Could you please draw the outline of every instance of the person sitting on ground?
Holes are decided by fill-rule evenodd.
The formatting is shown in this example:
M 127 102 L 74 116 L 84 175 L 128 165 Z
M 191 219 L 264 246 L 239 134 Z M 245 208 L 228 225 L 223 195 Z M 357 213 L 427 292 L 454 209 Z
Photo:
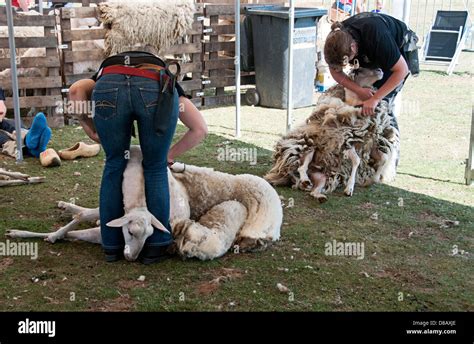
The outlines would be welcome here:
M 38 113 L 34 118 L 30 129 L 28 130 L 22 126 L 23 152 L 26 155 L 32 156 L 39 158 L 41 153 L 45 151 L 51 137 L 52 131 L 48 126 L 46 118 L 43 113 Z M 0 150 L 2 153 L 10 156 L 16 158 L 16 151 L 17 147 L 16 142 L 16 134 L 14 121 L 10 119 L 5 118 L 7 111 L 3 89 L 0 88 Z

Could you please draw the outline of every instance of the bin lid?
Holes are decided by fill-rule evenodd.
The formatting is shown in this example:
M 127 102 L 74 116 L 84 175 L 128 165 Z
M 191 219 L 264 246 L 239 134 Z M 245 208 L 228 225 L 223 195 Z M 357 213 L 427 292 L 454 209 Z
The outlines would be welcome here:
M 274 5 L 264 5 L 262 6 L 253 6 L 245 8 L 246 14 L 251 15 L 258 15 L 271 16 L 280 18 L 285 19 L 289 19 L 289 7 L 278 6 Z M 327 14 L 327 10 L 322 8 L 303 8 L 299 7 L 295 9 L 295 18 L 321 17 Z

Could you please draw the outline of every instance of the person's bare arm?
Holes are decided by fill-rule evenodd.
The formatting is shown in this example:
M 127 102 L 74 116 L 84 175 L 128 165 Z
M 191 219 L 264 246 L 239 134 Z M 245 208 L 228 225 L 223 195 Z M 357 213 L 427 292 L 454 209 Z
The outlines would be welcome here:
M 69 100 L 73 102 L 74 108 L 79 121 L 85 132 L 91 139 L 100 144 L 100 140 L 95 128 L 92 117 L 85 111 L 90 107 L 86 105 L 91 99 L 92 92 L 95 86 L 95 82 L 91 79 L 84 79 L 76 82 L 70 87 L 69 92 Z
M 345 74 L 344 72 L 340 71 L 340 72 L 330 68 L 330 72 L 335 81 L 346 88 L 347 88 L 354 92 L 358 95 L 360 99 L 365 101 L 366 100 L 371 98 L 374 94 L 372 90 L 368 88 L 363 88 L 358 85 Z
M 4 101 L 2 100 L 0 100 L 0 122 L 2 122 L 6 115 L 7 109 Z
M 168 154 L 168 161 L 173 162 L 175 158 L 199 144 L 206 136 L 208 132 L 208 129 L 205 121 L 202 115 L 190 100 L 185 97 L 179 97 L 180 109 L 179 117 L 181 121 L 189 129 L 183 137 L 175 144 L 171 148 Z
M 409 70 L 406 61 L 401 55 L 396 64 L 391 68 L 392 74 L 382 86 L 375 93 L 370 99 L 366 100 L 363 104 L 363 108 L 362 113 L 365 115 L 373 115 L 376 107 L 380 101 L 397 87 L 405 78 L 409 74 Z

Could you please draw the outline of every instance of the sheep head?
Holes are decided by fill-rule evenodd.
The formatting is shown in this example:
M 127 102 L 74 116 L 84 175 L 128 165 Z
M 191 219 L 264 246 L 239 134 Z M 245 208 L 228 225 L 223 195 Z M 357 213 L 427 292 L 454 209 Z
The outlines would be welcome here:
M 146 239 L 152 235 L 154 230 L 153 226 L 162 231 L 169 233 L 169 232 L 165 226 L 145 208 L 137 208 L 133 209 L 122 217 L 111 221 L 107 223 L 107 226 L 112 227 L 121 227 L 123 234 L 125 243 L 124 256 L 127 261 L 135 261 L 140 253 L 145 243 Z
M 375 69 L 371 69 L 362 67 L 351 70 L 350 75 L 351 79 L 353 79 L 355 83 L 362 87 L 371 87 L 374 83 L 383 78 L 383 71 L 379 68 Z

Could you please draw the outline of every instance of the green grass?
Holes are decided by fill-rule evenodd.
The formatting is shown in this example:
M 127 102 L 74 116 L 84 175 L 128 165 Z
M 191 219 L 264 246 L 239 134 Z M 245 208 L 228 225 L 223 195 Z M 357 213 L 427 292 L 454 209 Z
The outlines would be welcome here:
M 402 155 L 397 180 L 391 184 L 356 189 L 354 197 L 348 198 L 339 193 L 331 194 L 327 203 L 319 205 L 309 194 L 287 188 L 277 188 L 278 193 L 288 199 L 293 198 L 295 207 L 285 208 L 280 241 L 264 252 L 245 254 L 229 253 L 221 259 L 209 262 L 174 259 L 152 266 L 123 262 L 106 264 L 100 246 L 84 243 L 61 242 L 53 245 L 39 241 L 39 258 L 33 261 L 27 257 L 0 257 L 0 310 L 31 311 L 76 311 L 81 310 L 157 311 L 233 310 L 238 311 L 457 311 L 474 310 L 473 256 L 474 188 L 463 185 L 464 160 L 467 156 L 471 103 L 471 74 L 465 73 L 447 77 L 433 71 L 425 71 L 419 78 L 408 81 L 403 99 L 415 99 L 415 105 L 409 102 L 400 119 L 402 138 Z M 78 205 L 96 207 L 104 156 L 102 151 L 98 157 L 64 162 L 60 168 L 44 169 L 33 158 L 18 166 L 10 159 L 0 160 L 0 164 L 10 169 L 47 177 L 46 183 L 38 185 L 2 188 L 0 192 L 0 238 L 8 228 L 47 232 L 64 224 L 71 219 L 55 207 L 57 201 L 74 199 Z M 284 128 L 285 111 L 270 109 L 243 107 L 243 136 L 241 141 L 231 141 L 233 108 L 223 108 L 203 111 L 212 132 L 203 144 L 184 155 L 182 161 L 227 172 L 263 175 L 271 165 L 271 147 Z M 223 143 L 236 147 L 258 147 L 258 165 L 219 161 L 216 154 Z M 350 257 L 333 257 L 324 255 L 324 244 L 333 240 L 365 243 L 365 258 L 361 260 Z M 54 131 L 51 147 L 61 150 L 86 137 L 78 128 L 68 127 Z M 229 277 L 217 287 L 207 283 L 220 276 Z M 295 111 L 298 121 L 308 115 L 310 108 Z M 459 221 L 459 225 L 447 228 L 441 226 L 444 220 Z M 292 294 L 278 292 L 277 282 L 287 286 Z M 469 253 L 452 255 L 453 245 Z M 145 282 L 136 281 L 141 274 L 146 276 Z M 376 211 L 379 218 L 375 221 L 370 218 Z M 180 127 L 176 138 L 183 134 L 184 128 Z M 404 207 L 398 206 L 402 197 Z

